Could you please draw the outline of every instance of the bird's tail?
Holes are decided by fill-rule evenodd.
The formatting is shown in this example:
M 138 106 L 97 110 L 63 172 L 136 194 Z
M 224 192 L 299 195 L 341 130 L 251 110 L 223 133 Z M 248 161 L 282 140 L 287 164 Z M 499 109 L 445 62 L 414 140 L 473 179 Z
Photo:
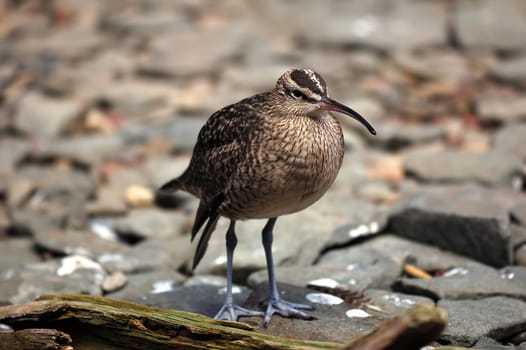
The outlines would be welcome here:
M 179 179 L 180 178 L 174 178 L 161 186 L 158 191 L 163 192 L 175 192 L 181 189 L 181 183 Z
M 205 227 L 202 232 L 197 246 L 193 261 L 192 269 L 195 269 L 201 260 L 205 253 L 207 248 L 209 239 L 214 231 L 219 218 L 219 214 L 218 210 L 225 197 L 222 193 L 218 195 L 209 203 L 202 200 L 200 201 L 193 227 L 191 239 L 193 241 L 202 226 L 206 223 Z

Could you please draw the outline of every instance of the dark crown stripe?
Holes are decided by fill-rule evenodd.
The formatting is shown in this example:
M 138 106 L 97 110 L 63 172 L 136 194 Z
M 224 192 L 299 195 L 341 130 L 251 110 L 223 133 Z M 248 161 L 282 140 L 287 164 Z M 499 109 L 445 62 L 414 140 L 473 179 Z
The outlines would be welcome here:
M 325 93 L 326 86 L 324 81 L 322 77 L 318 74 L 312 71 L 310 76 L 305 70 L 295 70 L 290 74 L 291 79 L 295 81 L 299 86 L 308 89 L 317 94 L 321 95 Z M 318 81 L 313 80 L 313 77 L 318 80 Z M 321 85 L 321 90 L 320 88 Z

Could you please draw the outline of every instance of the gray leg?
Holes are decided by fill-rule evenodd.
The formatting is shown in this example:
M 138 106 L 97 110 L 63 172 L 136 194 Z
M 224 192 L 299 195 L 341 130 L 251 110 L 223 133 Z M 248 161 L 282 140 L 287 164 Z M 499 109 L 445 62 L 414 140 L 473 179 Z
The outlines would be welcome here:
M 298 310 L 313 310 L 312 306 L 308 305 L 293 303 L 280 299 L 275 277 L 274 266 L 272 254 L 273 232 L 274 225 L 276 221 L 276 218 L 269 219 L 262 232 L 262 239 L 265 252 L 268 272 L 269 286 L 269 296 L 267 302 L 267 307 L 264 319 L 264 328 L 269 326 L 271 318 L 274 313 L 287 317 L 298 318 L 308 320 L 314 319 L 314 317 Z
M 214 318 L 217 319 L 235 321 L 242 316 L 263 316 L 263 312 L 250 310 L 241 307 L 235 304 L 234 303 L 232 291 L 233 259 L 233 254 L 238 241 L 235 232 L 235 221 L 231 220 L 226 236 L 227 264 L 227 285 L 226 298 L 224 304 Z

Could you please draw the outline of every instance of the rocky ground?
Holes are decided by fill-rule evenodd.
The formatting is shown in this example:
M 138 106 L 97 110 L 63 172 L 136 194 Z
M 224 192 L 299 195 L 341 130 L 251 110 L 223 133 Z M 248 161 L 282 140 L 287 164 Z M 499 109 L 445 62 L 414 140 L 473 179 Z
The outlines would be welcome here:
M 201 124 L 216 110 L 239 99 L 271 88 L 282 72 L 291 67 L 311 67 L 325 76 L 332 96 L 366 116 L 379 132 L 375 137 L 366 134 L 358 124 L 343 118 L 347 153 L 337 181 L 318 203 L 300 213 L 278 219 L 274 247 L 278 279 L 284 294 L 315 306 L 316 321 L 287 320 L 276 316 L 267 332 L 289 336 L 343 342 L 372 330 L 382 320 L 396 315 L 418 302 L 435 303 L 449 312 L 449 324 L 437 342 L 481 349 L 526 349 L 526 25 L 526 3 L 520 0 L 387 1 L 167 1 L 163 0 L 81 1 L 0 1 L 0 6 L 0 304 L 24 303 L 44 293 L 65 292 L 94 294 L 214 315 L 223 300 L 226 222 L 221 221 L 201 265 L 192 273 L 188 267 L 193 253 L 188 234 L 198 202 L 191 196 L 155 197 L 155 188 L 184 170 Z M 265 291 L 266 272 L 260 239 L 261 221 L 249 221 L 238 224 L 239 243 L 235 257 L 236 298 L 254 306 Z

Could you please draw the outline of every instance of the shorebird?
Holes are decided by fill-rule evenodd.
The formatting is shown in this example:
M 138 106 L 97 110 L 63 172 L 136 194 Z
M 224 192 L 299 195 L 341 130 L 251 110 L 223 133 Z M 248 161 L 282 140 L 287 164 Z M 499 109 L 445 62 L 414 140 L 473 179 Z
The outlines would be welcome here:
M 303 310 L 312 310 L 312 306 L 288 302 L 280 297 L 277 288 L 272 254 L 273 228 L 278 217 L 300 211 L 317 201 L 327 190 L 335 179 L 343 160 L 344 148 L 342 128 L 330 111 L 346 114 L 363 124 L 371 134 L 376 134 L 375 129 L 358 112 L 328 97 L 326 82 L 317 72 L 307 69 L 290 69 L 281 76 L 271 91 L 255 95 L 223 108 L 213 114 L 201 129 L 188 167 L 183 174 L 161 186 L 160 191 L 187 191 L 200 199 L 191 234 L 192 241 L 202 230 L 193 261 L 193 269 L 197 266 L 205 253 L 210 237 L 220 216 L 231 220 L 226 235 L 227 269 L 227 290 L 225 302 L 214 318 L 236 321 L 239 317 L 254 316 L 264 316 L 263 324 L 267 328 L 273 314 L 303 319 L 314 319 Z M 269 293 L 265 312 L 246 309 L 234 303 L 232 292 L 233 255 L 237 242 L 235 228 L 236 220 L 269 219 L 262 231 L 262 241 L 266 258 L 269 286 Z

